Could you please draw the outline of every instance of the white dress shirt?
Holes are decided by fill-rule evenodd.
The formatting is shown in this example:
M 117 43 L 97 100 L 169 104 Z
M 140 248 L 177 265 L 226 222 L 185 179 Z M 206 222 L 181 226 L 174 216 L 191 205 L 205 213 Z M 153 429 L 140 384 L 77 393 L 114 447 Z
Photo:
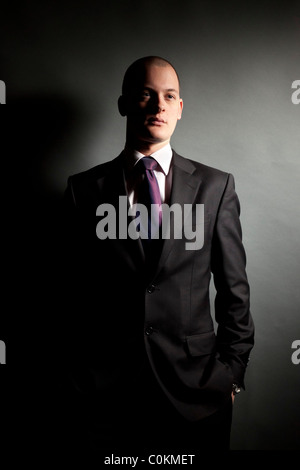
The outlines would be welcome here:
M 154 172 L 158 182 L 162 203 L 168 203 L 170 199 L 172 180 L 172 167 L 171 163 L 172 157 L 172 150 L 169 142 L 167 145 L 150 155 L 145 155 L 135 150 L 132 150 L 126 147 L 124 150 L 125 154 L 125 175 L 126 187 L 129 200 L 130 206 L 137 202 L 138 188 L 144 175 L 140 174 L 136 175 L 134 168 L 140 159 L 146 156 L 151 156 L 160 164 Z

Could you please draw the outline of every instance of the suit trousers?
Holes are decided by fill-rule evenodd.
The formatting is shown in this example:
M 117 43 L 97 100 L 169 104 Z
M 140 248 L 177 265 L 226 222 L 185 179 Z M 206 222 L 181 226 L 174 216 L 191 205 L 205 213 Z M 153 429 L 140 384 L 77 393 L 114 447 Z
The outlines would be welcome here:
M 216 450 L 225 451 L 230 450 L 230 435 L 232 419 L 232 401 L 230 396 L 224 406 L 213 414 L 201 420 L 191 422 L 182 417 L 168 399 L 158 384 L 148 365 L 143 372 L 131 393 L 121 407 L 117 406 L 117 412 L 109 413 L 105 419 L 89 429 L 89 435 L 87 445 L 90 453 L 114 453 L 121 452 L 125 455 L 138 455 L 144 452 L 159 453 L 177 453 L 181 452 L 185 454 L 189 452 L 196 453 L 201 451 Z

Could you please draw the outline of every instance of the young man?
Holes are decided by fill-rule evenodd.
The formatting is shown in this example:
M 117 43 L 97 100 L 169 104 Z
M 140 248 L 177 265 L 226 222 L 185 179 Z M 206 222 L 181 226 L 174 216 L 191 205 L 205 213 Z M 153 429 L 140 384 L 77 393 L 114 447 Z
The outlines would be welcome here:
M 65 199 L 66 250 L 67 254 L 64 292 L 68 343 L 65 343 L 70 367 L 69 382 L 66 386 L 68 403 L 72 402 L 69 419 L 73 419 L 74 441 L 98 452 L 102 450 L 128 451 L 196 451 L 212 449 L 229 449 L 232 408 L 235 393 L 244 386 L 244 376 L 250 352 L 254 343 L 254 327 L 249 308 L 249 289 L 245 268 L 246 263 L 239 218 L 239 204 L 232 175 L 179 156 L 170 146 L 170 140 L 183 109 L 178 76 L 172 65 L 164 59 L 150 56 L 137 60 L 126 71 L 118 104 L 120 112 L 127 120 L 125 148 L 117 158 L 69 178 Z M 149 191 L 156 207 L 176 207 L 180 214 L 176 227 L 170 218 L 165 234 L 152 241 L 142 235 L 142 219 L 134 226 L 135 204 L 141 200 L 142 187 Z M 209 288 L 211 273 L 216 287 L 215 316 L 218 327 L 215 333 L 210 309 Z M 201 243 L 191 245 L 190 233 L 201 236 Z M 162 219 L 156 219 L 161 227 L 165 214 L 163 210 Z

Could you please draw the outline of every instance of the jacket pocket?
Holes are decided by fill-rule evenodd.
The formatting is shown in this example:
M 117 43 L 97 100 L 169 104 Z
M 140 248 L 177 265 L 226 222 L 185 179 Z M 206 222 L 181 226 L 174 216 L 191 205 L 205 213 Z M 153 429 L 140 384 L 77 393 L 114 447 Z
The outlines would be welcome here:
M 212 331 L 200 334 L 189 336 L 186 337 L 186 342 L 189 354 L 193 357 L 200 356 L 208 355 L 214 353 L 216 349 L 216 338 L 215 333 L 212 329 Z

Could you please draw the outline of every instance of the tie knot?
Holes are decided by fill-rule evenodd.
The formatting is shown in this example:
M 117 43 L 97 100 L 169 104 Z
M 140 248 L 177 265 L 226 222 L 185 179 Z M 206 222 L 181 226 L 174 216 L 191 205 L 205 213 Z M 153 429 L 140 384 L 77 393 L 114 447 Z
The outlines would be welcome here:
M 158 166 L 158 162 L 152 157 L 144 157 L 140 160 L 142 165 L 144 166 L 145 170 L 149 170 L 151 171 L 156 170 Z

